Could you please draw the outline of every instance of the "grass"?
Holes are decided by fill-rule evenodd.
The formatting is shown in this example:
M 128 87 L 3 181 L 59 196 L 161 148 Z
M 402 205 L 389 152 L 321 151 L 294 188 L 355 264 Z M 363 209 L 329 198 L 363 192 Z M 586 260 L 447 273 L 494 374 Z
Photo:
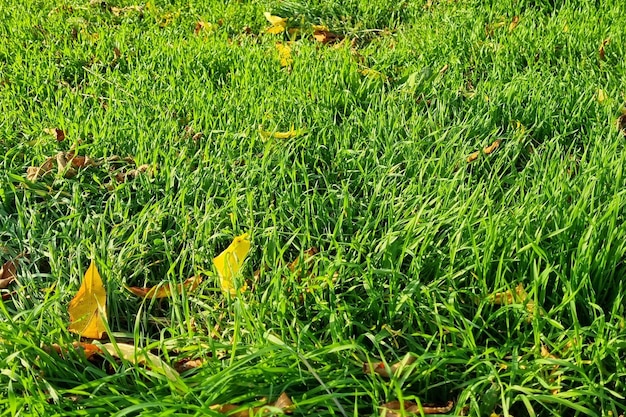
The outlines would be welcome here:
M 379 415 L 381 404 L 395 400 L 442 404 L 454 401 L 450 415 L 490 416 L 620 416 L 626 412 L 625 228 L 626 192 L 624 138 L 614 124 L 626 102 L 626 3 L 616 0 L 570 2 L 565 0 L 276 2 L 140 2 L 141 10 L 120 9 L 134 2 L 42 1 L 5 1 L 0 9 L 0 246 L 3 262 L 27 252 L 0 308 L 0 415 L 221 415 L 209 407 L 230 402 L 250 407 L 286 391 L 296 403 L 294 415 Z M 156 353 L 168 364 L 186 357 L 202 359 L 203 366 L 184 372 L 176 384 L 148 367 L 109 358 L 90 362 L 78 351 L 59 356 L 46 347 L 69 346 L 78 337 L 68 332 L 67 308 L 90 261 L 94 257 L 107 287 L 110 336 Z M 27 168 L 70 148 L 90 157 L 130 156 L 152 170 L 118 185 L 107 166 L 79 170 L 73 178 L 52 174 L 31 183 L 25 179 Z M 253 244 L 242 275 L 252 281 L 249 290 L 230 298 L 220 291 L 211 260 L 243 232 L 250 232 Z M 197 273 L 206 277 L 199 290 L 159 301 L 141 301 L 122 287 L 179 283 Z M 281 67 L 276 42 L 288 42 L 289 34 L 267 35 L 266 10 L 303 29 L 301 36 L 292 35 L 291 66 Z M 362 372 L 363 363 L 396 363 L 409 352 L 416 360 L 388 379 Z M 311 24 L 322 24 L 347 39 L 336 47 L 313 40 Z M 307 271 L 286 266 L 312 246 L 319 249 Z M 496 306 L 495 293 L 515 290 L 520 283 L 529 296 Z M 262 140 L 258 127 L 271 132 L 307 129 L 295 138 Z M 465 157 L 500 139 L 499 149 L 468 164 Z M 59 143 L 43 129 L 62 128 L 67 138 Z M 214 25 L 194 34 L 198 20 Z

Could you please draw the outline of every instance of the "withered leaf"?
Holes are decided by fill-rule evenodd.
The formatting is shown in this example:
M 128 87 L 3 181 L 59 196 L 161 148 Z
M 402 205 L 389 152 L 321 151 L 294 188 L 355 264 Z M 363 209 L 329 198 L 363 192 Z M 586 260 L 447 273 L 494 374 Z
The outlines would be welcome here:
M 268 12 L 264 12 L 264 16 L 272 26 L 266 30 L 267 33 L 272 34 L 279 34 L 285 31 L 287 27 L 287 20 L 289 19 L 276 16 L 272 15 Z
M 56 158 L 49 157 L 40 167 L 32 166 L 27 169 L 27 179 L 34 182 L 41 177 L 47 174 L 53 170 Z
M 599 47 L 598 52 L 600 60 L 605 60 L 605 47 L 609 45 L 611 40 L 610 38 L 607 38 L 603 40 Z
M 375 373 L 383 377 L 388 378 L 392 375 L 396 374 L 400 369 L 413 363 L 416 359 L 413 355 L 407 354 L 402 360 L 388 366 L 385 362 L 376 362 L 371 364 L 371 365 L 367 362 L 363 364 L 363 372 L 367 374 L 373 374 Z
M 62 129 L 56 128 L 48 128 L 44 129 L 44 132 L 51 135 L 55 138 L 57 142 L 60 142 L 64 140 L 66 136 L 64 131 Z
M 519 16 L 515 15 L 517 16 L 514 16 L 509 26 L 509 32 L 513 31 L 518 25 L 520 20 Z
M 185 358 L 175 362 L 174 367 L 175 370 L 180 373 L 196 368 L 201 367 L 204 363 L 202 359 L 197 359 Z
M 0 289 L 6 289 L 10 283 L 16 278 L 17 266 L 17 259 L 13 260 L 10 260 L 4 263 L 0 269 Z
M 450 401 L 445 405 L 423 404 L 421 407 L 417 404 L 411 401 L 398 401 L 396 400 L 383 404 L 381 416 L 386 417 L 401 417 L 405 415 L 405 413 L 419 414 L 421 411 L 424 414 L 447 414 L 454 408 L 454 402 Z
M 487 155 L 491 154 L 492 153 L 497 149 L 499 148 L 501 141 L 500 139 L 497 139 L 490 145 L 483 148 L 483 153 Z M 470 163 L 474 161 L 479 157 L 480 153 L 480 151 L 476 151 L 472 153 L 466 158 L 467 163 Z
M 314 31 L 313 36 L 315 40 L 324 44 L 331 44 L 339 41 L 344 37 L 330 31 L 326 26 L 318 25 L 314 25 L 313 28 Z
M 124 287 L 139 297 L 155 299 L 156 298 L 166 298 L 172 295 L 171 283 L 147 288 L 145 287 Z M 193 291 L 199 286 L 202 281 L 202 277 L 199 275 L 187 279 L 181 284 L 176 285 L 179 295 L 185 288 L 187 292 Z
M 618 130 L 622 133 L 622 135 L 626 136 L 626 113 L 625 111 L 616 121 L 617 126 Z
M 196 24 L 194 30 L 194 34 L 197 35 L 202 33 L 207 34 L 213 34 L 217 29 L 217 25 L 213 24 L 212 23 L 200 20 Z
M 501 142 L 501 140 L 500 139 L 496 139 L 491 145 L 484 148 L 483 147 L 483 152 L 488 155 L 495 151 L 499 146 Z
M 80 335 L 82 337 L 97 339 L 101 339 L 106 333 L 106 328 L 104 323 L 107 319 L 106 308 L 106 291 L 95 263 L 93 259 L 83 278 L 81 285 L 74 298 L 70 301 L 68 309 L 70 320 L 69 330 Z

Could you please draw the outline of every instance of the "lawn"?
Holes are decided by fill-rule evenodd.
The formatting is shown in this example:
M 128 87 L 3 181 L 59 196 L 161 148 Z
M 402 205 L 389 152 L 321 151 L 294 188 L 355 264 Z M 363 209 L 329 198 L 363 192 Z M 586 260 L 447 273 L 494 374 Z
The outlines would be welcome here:
M 0 220 L 0 416 L 221 416 L 226 415 L 395 416 L 431 413 L 460 416 L 623 416 L 626 412 L 626 150 L 626 3 L 622 0 L 394 0 L 264 1 L 2 0 L 0 10 Z M 93 262 L 104 284 L 106 305 L 94 308 L 95 317 L 107 315 L 102 339 L 71 330 L 68 308 Z M 213 259 L 246 234 L 251 243 L 227 289 Z M 161 298 L 136 296 L 128 287 L 155 287 L 170 293 Z

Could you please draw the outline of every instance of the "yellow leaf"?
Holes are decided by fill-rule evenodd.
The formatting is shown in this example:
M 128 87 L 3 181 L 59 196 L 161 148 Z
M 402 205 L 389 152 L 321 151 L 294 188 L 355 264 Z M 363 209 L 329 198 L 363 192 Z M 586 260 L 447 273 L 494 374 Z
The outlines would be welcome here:
M 232 295 L 236 295 L 237 291 L 233 279 L 239 271 L 250 249 L 250 242 L 248 234 L 246 233 L 236 237 L 226 250 L 212 260 L 220 278 L 220 286 L 223 292 L 228 292 Z
M 272 34 L 279 34 L 285 31 L 285 27 L 281 26 L 272 26 L 266 30 L 267 33 Z
M 264 12 L 264 16 L 268 21 L 270 23 L 274 26 L 281 26 L 285 27 L 288 19 L 277 16 L 272 15 L 268 12 Z
M 84 276 L 81 286 L 74 298 L 70 301 L 68 310 L 70 318 L 69 330 L 80 335 L 82 337 L 97 339 L 101 339 L 106 332 L 104 322 L 106 319 L 106 293 L 100 276 L 93 259 L 90 265 Z
M 294 126 L 292 125 L 290 130 L 285 132 L 272 132 L 263 130 L 261 126 L 259 128 L 259 133 L 263 141 L 267 141 L 267 140 L 272 138 L 277 139 L 290 139 L 298 137 L 307 132 L 305 129 L 294 129 Z
M 276 50 L 277 48 L 281 67 L 285 67 L 290 65 L 293 63 L 293 59 L 291 57 L 291 47 L 282 43 L 278 42 L 277 44 L 276 42 Z
M 267 33 L 274 34 L 279 34 L 285 31 L 287 26 L 287 18 L 284 18 L 277 16 L 272 15 L 268 12 L 264 12 L 265 18 L 270 22 L 272 26 L 266 30 Z
M 598 89 L 597 96 L 597 100 L 599 103 L 603 103 L 607 98 L 607 97 L 603 89 Z

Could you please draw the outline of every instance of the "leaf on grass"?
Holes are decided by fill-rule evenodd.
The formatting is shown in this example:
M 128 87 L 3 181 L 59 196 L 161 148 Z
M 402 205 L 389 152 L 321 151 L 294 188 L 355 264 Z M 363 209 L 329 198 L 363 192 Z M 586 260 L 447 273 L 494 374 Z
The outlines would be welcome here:
M 274 403 L 261 406 L 251 407 L 247 408 L 244 406 L 233 404 L 217 404 L 210 407 L 213 410 L 231 417 L 248 417 L 260 415 L 265 415 L 264 410 L 270 411 L 270 408 L 280 409 L 284 414 L 292 414 L 295 407 L 290 397 L 284 392 L 283 392 Z
M 204 363 L 202 359 L 197 359 L 185 358 L 175 362 L 174 367 L 175 370 L 180 373 L 196 368 L 201 367 Z
M 603 40 L 599 47 L 598 52 L 600 60 L 605 60 L 605 47 L 609 45 L 611 40 L 610 38 L 607 38 Z
M 101 350 L 108 353 L 110 356 L 122 359 L 134 364 L 140 364 L 146 366 L 155 371 L 164 375 L 170 380 L 174 382 L 180 382 L 180 375 L 172 368 L 157 356 L 151 353 L 145 351 L 132 345 L 121 343 L 111 344 L 113 343 L 109 343 L 101 345 Z
M 45 131 L 44 132 L 55 137 L 56 141 L 59 142 L 63 141 L 65 138 L 65 133 L 62 129 L 56 128 L 47 128 L 43 130 Z
M 315 40 L 323 44 L 331 44 L 339 41 L 344 37 L 334 33 L 329 30 L 326 26 L 320 25 L 315 25 L 312 27 L 314 31 L 313 36 Z
M 82 337 L 96 339 L 101 339 L 106 332 L 104 321 L 106 321 L 106 293 L 101 278 L 93 259 L 83 278 L 82 284 L 74 298 L 70 301 L 68 309 L 70 318 L 69 330 L 80 335 Z
M 597 100 L 599 103 L 603 103 L 607 98 L 606 94 L 603 89 L 598 89 L 597 94 Z
M 138 297 L 156 299 L 154 298 L 166 298 L 171 296 L 172 292 L 172 288 L 170 282 L 165 284 L 147 288 L 145 287 L 130 287 L 126 286 L 124 287 Z M 183 287 L 188 292 L 194 291 L 202 281 L 202 277 L 199 275 L 187 279 L 181 284 L 177 284 L 177 291 L 179 294 L 183 292 Z
M 616 120 L 616 124 L 618 129 L 622 134 L 622 135 L 626 136 L 626 109 L 624 109 L 622 115 Z
M 195 35 L 202 34 L 212 34 L 216 32 L 218 27 L 218 26 L 212 23 L 200 20 L 196 24 L 194 29 L 194 33 Z
M 389 366 L 384 362 L 380 362 L 372 363 L 371 365 L 367 362 L 363 364 L 363 372 L 367 374 L 377 374 L 383 377 L 388 378 L 403 368 L 411 364 L 415 361 L 415 357 L 409 354 L 407 354 L 402 360 L 395 363 Z
M 85 355 L 86 359 L 91 359 L 95 355 L 102 354 L 102 350 L 95 344 L 75 341 L 71 344 L 74 351 L 81 351 Z M 42 349 L 47 352 L 55 351 L 58 355 L 64 358 L 68 352 L 68 349 L 56 343 L 51 345 L 45 345 Z
M 264 142 L 270 139 L 292 139 L 300 136 L 306 133 L 306 129 L 295 129 L 293 125 L 292 125 L 289 131 L 284 132 L 268 131 L 264 130 L 261 125 L 259 128 L 259 133 L 261 138 Z
M 239 271 L 250 249 L 250 242 L 248 233 L 235 237 L 231 244 L 219 255 L 212 260 L 214 264 L 220 279 L 220 286 L 222 291 L 230 293 L 232 295 L 236 295 L 237 289 L 234 282 L 234 278 Z M 241 290 L 245 290 L 245 286 Z
M 483 153 L 487 155 L 491 154 L 492 153 L 497 149 L 499 148 L 501 141 L 500 139 L 496 139 L 492 144 L 488 146 L 483 148 Z M 466 158 L 467 163 L 470 163 L 474 161 L 479 157 L 480 153 L 480 151 L 475 151 Z
M 288 19 L 277 16 L 272 15 L 268 12 L 264 12 L 265 17 L 272 26 L 266 30 L 267 33 L 272 34 L 280 34 L 286 30 L 287 24 Z
M 424 414 L 447 414 L 454 408 L 454 401 L 448 401 L 447 405 L 423 404 L 421 406 L 411 401 L 392 401 L 382 405 L 382 410 L 381 417 L 399 417 L 404 416 L 408 413 L 417 414 L 423 413 Z
M 281 67 L 285 67 L 290 66 L 293 62 L 293 60 L 291 56 L 291 47 L 280 42 L 276 42 L 276 48 L 278 52 L 278 55 Z
M 13 259 L 15 260 L 10 260 L 4 263 L 0 269 L 0 289 L 6 289 L 16 277 L 17 267 L 17 259 Z
M 509 26 L 509 32 L 513 31 L 518 25 L 520 20 L 519 16 L 515 15 L 517 16 L 514 16 Z
M 30 181 L 35 181 L 41 177 L 51 172 L 54 168 L 54 164 L 57 159 L 50 157 L 39 167 L 32 166 L 27 169 L 27 174 L 26 178 Z

